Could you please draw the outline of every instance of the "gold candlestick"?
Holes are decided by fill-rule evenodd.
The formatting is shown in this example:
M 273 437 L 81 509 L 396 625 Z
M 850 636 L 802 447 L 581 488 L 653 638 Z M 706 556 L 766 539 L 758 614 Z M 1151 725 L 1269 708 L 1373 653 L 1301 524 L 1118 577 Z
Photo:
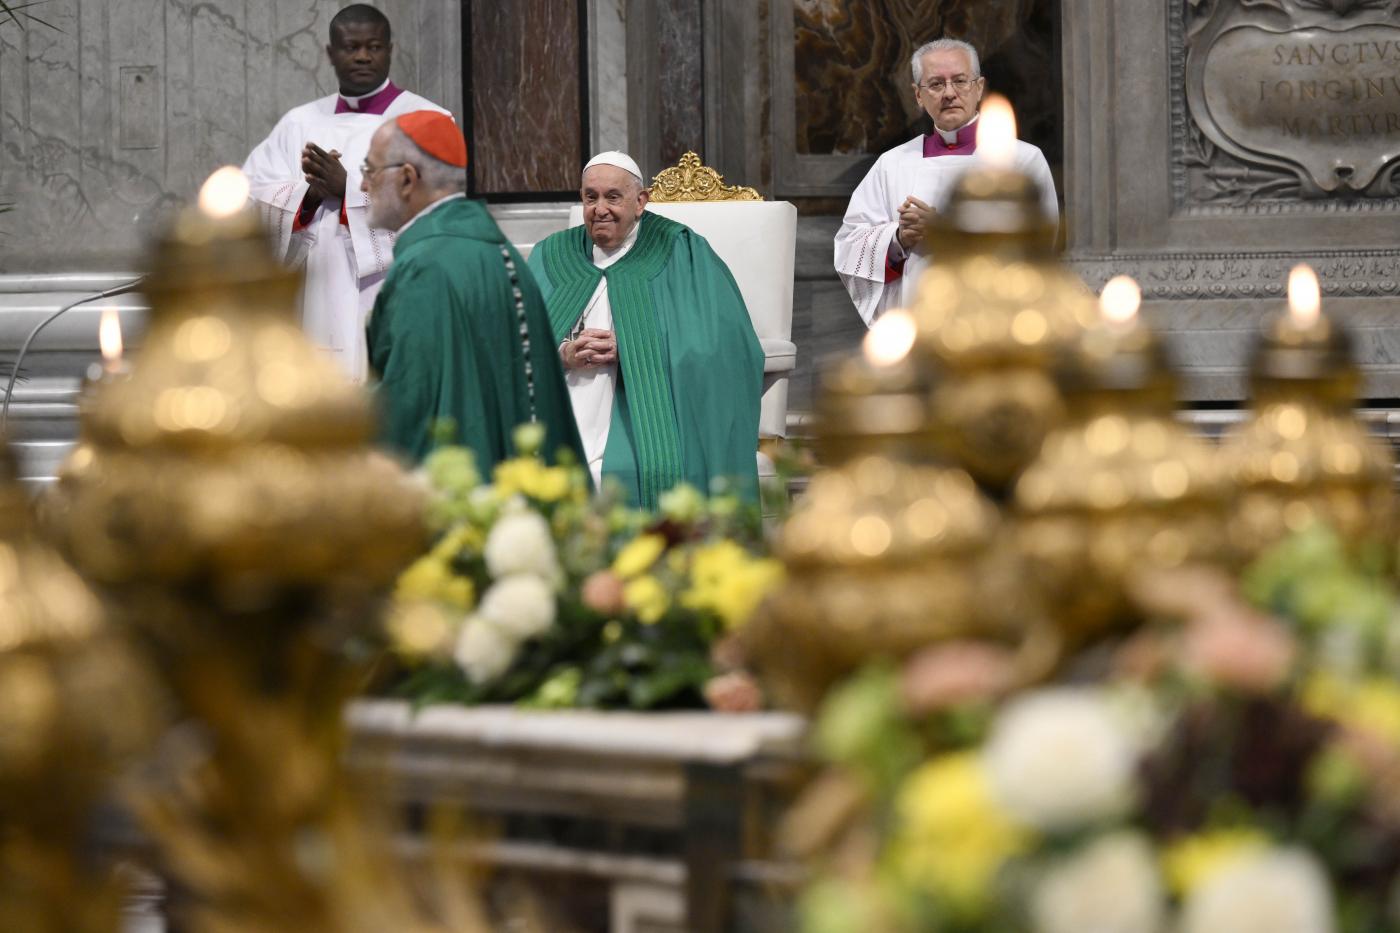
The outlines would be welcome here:
M 1231 541 L 1243 556 L 1252 556 L 1289 534 L 1319 521 L 1330 525 L 1345 542 L 1388 541 L 1394 525 L 1393 459 L 1388 448 L 1365 429 L 1353 412 L 1360 377 L 1352 356 L 1351 337 L 1340 324 L 1322 313 L 1319 283 L 1310 267 L 1298 266 L 1289 278 L 1289 310 L 1269 323 L 1256 342 L 1250 366 L 1251 410 L 1248 421 L 1225 439 L 1221 453 L 1238 492 L 1230 522 Z
M 303 338 L 293 314 L 301 277 L 276 263 L 237 169 L 217 172 L 156 250 L 146 292 L 152 304 L 151 327 L 128 379 L 102 381 L 83 414 L 84 445 L 73 454 L 58 480 L 54 535 L 147 648 L 175 697 L 208 738 L 207 754 L 190 759 L 168 787 L 137 798 L 138 814 L 167 857 L 165 867 L 189 894 L 188 929 L 420 929 L 410 901 L 363 830 L 340 773 L 343 706 L 364 673 L 346 651 L 352 637 L 372 633 L 378 596 L 425 544 L 420 492 L 397 464 L 367 447 L 373 425 L 369 401 Z
M 819 449 L 829 469 L 817 475 L 778 536 L 777 551 L 788 567 L 789 579 L 744 632 L 748 649 L 780 703 L 801 709 L 813 708 L 831 682 L 877 656 L 899 659 L 937 641 L 963 637 L 1003 639 L 1023 645 L 1025 669 L 1043 670 L 1054 648 L 1044 638 L 1022 638 L 1036 611 L 1019 600 L 1020 587 L 1006 585 L 1013 573 L 999 558 L 1007 552 L 993 547 L 1000 527 L 997 511 L 963 470 L 938 464 L 928 371 L 908 355 L 917 337 L 915 323 L 906 312 L 890 312 L 869 332 L 864 355 L 843 361 L 826 375 L 819 404 Z
M 1213 451 L 1175 420 L 1176 382 L 1160 342 L 1139 317 L 1140 292 L 1130 278 L 1111 281 L 1103 294 L 1103 321 L 1085 334 L 1076 352 L 1063 362 L 1062 377 L 1069 413 L 1068 422 L 1049 434 L 1038 457 L 1021 476 L 1014 494 L 1018 545 L 1056 618 L 1071 637 L 1086 637 L 1130 615 L 1125 589 L 1135 572 L 1225 559 L 1223 524 L 1227 487 Z
M 920 279 L 915 315 L 919 328 L 918 352 L 942 373 L 933 395 L 936 416 L 944 431 L 942 445 L 953 460 L 993 493 L 1003 493 L 1038 452 L 1046 433 L 1063 418 L 1062 401 L 1050 373 L 1051 365 L 1096 318 L 1095 302 L 1080 282 L 1053 259 L 1054 228 L 1044 214 L 1040 190 L 1033 180 L 1014 168 L 1015 122 L 1008 103 L 992 95 L 983 106 L 977 149 L 987 164 L 968 172 L 959 182 L 946 211 L 938 215 L 925 236 L 936 264 Z
M 25 494 L 18 484 L 8 450 L 0 444 L 0 930 L 72 930 L 87 933 L 115 933 L 121 926 L 121 893 L 109 870 L 89 852 L 94 806 L 123 766 L 142 750 L 155 733 L 153 696 L 146 671 L 105 626 L 100 604 L 73 570 L 33 536 Z

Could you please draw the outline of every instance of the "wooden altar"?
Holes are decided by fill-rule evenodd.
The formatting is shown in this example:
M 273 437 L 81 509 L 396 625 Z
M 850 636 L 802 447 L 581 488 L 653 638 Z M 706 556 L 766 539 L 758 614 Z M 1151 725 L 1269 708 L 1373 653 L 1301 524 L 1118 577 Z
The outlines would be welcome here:
M 790 928 L 789 905 L 801 873 L 774 858 L 771 830 L 807 771 L 802 756 L 805 720 L 789 714 L 535 712 L 504 707 L 430 707 L 415 713 L 405 701 L 364 701 L 349 709 L 351 770 L 387 778 L 394 804 L 406 815 L 409 829 L 399 842 L 406 856 L 424 858 L 431 845 L 423 829 L 433 808 L 465 807 L 475 825 L 487 831 L 470 849 L 470 860 L 492 870 L 493 888 L 522 888 L 551 905 L 568 904 L 563 921 L 582 933 L 718 933 L 722 931 L 779 931 Z

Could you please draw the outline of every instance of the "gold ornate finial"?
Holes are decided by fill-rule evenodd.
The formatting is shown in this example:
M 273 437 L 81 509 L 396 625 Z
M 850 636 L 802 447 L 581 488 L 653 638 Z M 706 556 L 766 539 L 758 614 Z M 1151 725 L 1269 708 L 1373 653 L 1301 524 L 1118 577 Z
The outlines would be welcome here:
M 158 733 L 156 706 L 148 673 L 133 651 L 108 628 L 102 606 L 80 577 L 38 538 L 7 447 L 0 440 L 0 930 L 64 929 L 80 933 L 105 933 L 119 928 L 123 886 L 91 851 L 92 818 L 97 805 L 111 792 L 113 779 L 132 764 Z
M 664 203 L 718 201 L 763 201 L 762 196 L 752 187 L 726 185 L 721 174 L 711 167 L 705 166 L 695 152 L 687 150 L 675 166 L 664 170 L 653 178 L 650 198 L 653 202 Z

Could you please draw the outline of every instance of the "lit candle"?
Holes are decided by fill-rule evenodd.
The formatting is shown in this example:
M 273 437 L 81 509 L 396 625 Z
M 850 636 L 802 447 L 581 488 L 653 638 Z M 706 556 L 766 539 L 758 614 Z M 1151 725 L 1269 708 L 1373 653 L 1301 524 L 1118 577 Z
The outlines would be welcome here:
M 109 374 L 115 373 L 121 368 L 123 352 L 123 342 L 119 314 L 116 308 L 109 306 L 102 311 L 100 320 L 98 338 L 105 372 Z
M 1141 302 L 1141 291 L 1137 282 L 1129 276 L 1121 275 L 1110 280 L 1105 286 L 1100 297 L 1100 307 L 1102 316 L 1110 328 L 1121 331 L 1129 330 L 1135 325 Z
M 243 210 L 249 198 L 250 186 L 246 177 L 237 166 L 226 166 L 215 171 L 206 181 L 201 189 L 198 201 L 200 209 L 206 214 L 216 219 L 230 217 Z
M 984 99 L 981 107 L 977 135 L 977 156 L 987 167 L 1007 170 L 1015 168 L 1017 132 L 1016 118 L 1010 102 L 1003 95 L 991 94 Z
M 1321 295 L 1319 281 L 1313 269 L 1305 264 L 1299 264 L 1291 270 L 1288 287 L 1289 313 L 1292 324 L 1299 330 L 1306 331 L 1315 326 L 1320 316 Z
M 863 352 L 868 362 L 877 367 L 893 366 L 905 359 L 913 348 L 917 335 L 917 327 L 914 317 L 908 311 L 896 309 L 886 313 L 873 325 L 863 341 Z

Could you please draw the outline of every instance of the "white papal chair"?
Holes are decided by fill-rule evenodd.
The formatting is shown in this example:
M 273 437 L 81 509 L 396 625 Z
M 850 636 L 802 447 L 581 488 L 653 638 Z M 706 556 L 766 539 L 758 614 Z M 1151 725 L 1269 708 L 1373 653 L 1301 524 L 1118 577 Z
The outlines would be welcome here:
M 676 166 L 664 170 L 654 178 L 647 210 L 687 225 L 705 237 L 730 270 L 742 294 L 765 355 L 764 390 L 760 420 L 760 439 L 786 437 L 788 379 L 796 365 L 796 348 L 791 339 L 797 209 L 789 202 L 765 202 L 754 188 L 725 185 L 717 171 L 704 165 L 694 152 L 687 152 Z M 569 227 L 582 224 L 582 207 L 576 204 L 569 213 Z M 771 466 L 760 456 L 760 475 L 771 475 Z

